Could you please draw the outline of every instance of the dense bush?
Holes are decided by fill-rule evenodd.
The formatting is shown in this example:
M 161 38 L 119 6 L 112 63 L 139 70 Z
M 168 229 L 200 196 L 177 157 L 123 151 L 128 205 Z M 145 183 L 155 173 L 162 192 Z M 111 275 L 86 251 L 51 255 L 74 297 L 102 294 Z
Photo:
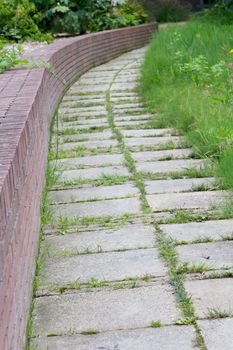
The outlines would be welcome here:
M 191 10 L 191 6 L 186 2 L 186 3 L 182 2 L 179 0 L 158 0 L 156 3 L 154 11 L 155 17 L 158 22 L 174 22 L 183 21 L 187 19 L 189 15 Z
M 59 3 L 55 0 L 33 0 L 38 9 L 43 14 L 40 25 L 47 30 L 56 33 L 61 32 L 65 32 L 73 34 L 78 33 L 84 34 L 88 31 L 97 31 L 111 28 L 113 25 L 113 9 L 111 0 L 78 0 L 74 1 L 70 0 L 61 0 Z
M 137 0 L 131 1 L 133 0 L 124 2 L 122 5 L 117 8 L 118 22 L 118 26 L 131 26 L 140 24 L 144 23 L 149 20 L 148 19 L 148 15 L 145 11 L 142 5 Z
M 187 1 L 183 0 L 141 0 L 141 3 L 149 15 L 150 19 L 152 20 L 156 19 L 159 22 L 174 22 L 183 21 L 187 19 L 188 18 L 191 11 L 191 7 L 189 3 Z
M 200 21 L 200 20 L 217 24 L 228 25 L 229 25 L 233 24 L 233 2 L 231 1 L 230 1 L 226 3 L 220 2 L 222 3 L 218 3 L 211 8 L 200 12 L 195 14 L 194 18 L 195 18 Z
M 41 14 L 37 10 L 35 4 L 28 0 L 19 0 L 21 1 L 13 0 L 0 0 L 0 35 L 5 38 L 16 40 L 26 40 L 30 39 L 37 40 L 48 40 L 51 38 L 50 35 L 43 35 L 39 29 L 38 24 L 41 18 Z
M 17 0 L 0 0 L 0 35 L 5 38 L 16 40 L 47 40 L 52 37 L 41 33 L 59 33 L 80 34 L 114 28 L 140 24 L 146 21 L 147 17 L 142 7 L 138 2 L 138 0 L 126 1 L 121 5 L 113 5 L 111 0 Z

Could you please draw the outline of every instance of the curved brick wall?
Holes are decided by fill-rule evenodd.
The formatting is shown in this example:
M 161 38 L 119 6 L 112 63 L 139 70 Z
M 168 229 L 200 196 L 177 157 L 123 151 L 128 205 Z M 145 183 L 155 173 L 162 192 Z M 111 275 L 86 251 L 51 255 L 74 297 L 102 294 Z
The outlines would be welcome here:
M 64 93 L 75 80 L 85 72 L 94 66 L 99 65 L 127 51 L 141 47 L 146 44 L 156 28 L 156 24 L 150 24 L 130 28 L 108 31 L 67 39 L 62 39 L 42 49 L 34 51 L 33 56 L 37 59 L 49 61 L 56 71 L 56 76 L 42 68 L 30 70 L 22 68 L 8 71 L 0 76 L 0 215 L 0 350 L 13 350 L 22 349 L 25 337 L 27 320 L 31 299 L 32 284 L 40 225 L 40 206 L 42 190 L 44 186 L 50 121 Z

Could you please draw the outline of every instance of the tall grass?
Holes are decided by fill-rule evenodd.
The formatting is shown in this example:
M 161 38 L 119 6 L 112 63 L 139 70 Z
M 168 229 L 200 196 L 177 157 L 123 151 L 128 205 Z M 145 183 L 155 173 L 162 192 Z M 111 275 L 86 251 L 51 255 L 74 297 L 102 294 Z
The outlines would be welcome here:
M 233 189 L 233 134 L 233 55 L 230 51 L 233 47 L 233 26 L 227 26 L 194 20 L 181 27 L 171 27 L 155 35 L 146 54 L 144 63 L 142 68 L 140 89 L 144 99 L 152 111 L 159 112 L 160 116 L 158 123 L 159 127 L 172 126 L 182 130 L 189 146 L 194 148 L 200 155 L 209 157 L 217 163 L 218 174 L 223 178 L 224 187 Z

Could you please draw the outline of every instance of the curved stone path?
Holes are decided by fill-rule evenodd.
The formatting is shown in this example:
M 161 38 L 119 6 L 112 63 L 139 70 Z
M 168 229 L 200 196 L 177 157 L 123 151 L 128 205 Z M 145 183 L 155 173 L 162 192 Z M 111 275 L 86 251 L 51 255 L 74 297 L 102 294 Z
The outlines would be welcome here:
M 41 269 L 33 316 L 33 325 L 31 345 L 41 350 L 155 350 L 189 350 L 194 349 L 233 350 L 233 339 L 232 334 L 233 318 L 229 317 L 233 308 L 233 282 L 231 278 L 233 259 L 233 245 L 232 240 L 233 220 L 216 220 L 218 211 L 215 207 L 220 205 L 226 195 L 215 188 L 215 180 L 208 176 L 204 160 L 192 158 L 192 150 L 184 147 L 184 140 L 172 130 L 154 128 L 156 116 L 149 113 L 141 103 L 136 89 L 140 66 L 143 59 L 144 48 L 126 54 L 85 74 L 67 93 L 60 106 L 58 119 L 54 122 L 50 157 L 52 166 L 56 165 L 59 177 L 49 193 L 53 215 L 52 224 L 47 226 L 45 238 L 41 246 Z

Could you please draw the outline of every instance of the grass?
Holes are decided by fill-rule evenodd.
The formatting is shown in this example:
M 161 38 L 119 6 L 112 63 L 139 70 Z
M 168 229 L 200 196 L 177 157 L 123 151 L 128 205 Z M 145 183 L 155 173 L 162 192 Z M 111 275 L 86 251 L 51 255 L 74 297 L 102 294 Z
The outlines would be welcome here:
M 141 74 L 140 90 L 144 103 L 148 103 L 150 111 L 160 113 L 151 125 L 158 127 L 176 127 L 185 137 L 187 146 L 191 146 L 199 156 L 207 156 L 215 165 L 213 173 L 222 178 L 223 188 L 228 189 L 233 189 L 233 143 L 233 123 L 232 114 L 233 110 L 232 99 L 232 64 L 233 58 L 229 52 L 233 46 L 233 39 L 231 33 L 233 26 L 227 26 L 193 20 L 183 26 L 175 28 L 169 28 L 155 35 L 146 54 Z
M 150 323 L 150 327 L 155 328 L 159 328 L 163 326 L 161 322 L 162 321 L 157 320 L 159 321 L 153 321 Z
M 185 270 L 178 270 L 178 256 L 175 248 L 176 244 L 175 240 L 163 234 L 158 225 L 154 225 L 157 231 L 157 238 L 159 243 L 159 247 L 160 255 L 166 263 L 168 267 L 170 283 L 173 287 L 175 292 L 176 299 L 182 312 L 184 317 L 176 321 L 176 325 L 184 325 L 191 324 L 194 326 L 196 333 L 196 338 L 195 340 L 199 348 L 203 350 L 207 350 L 206 346 L 199 327 L 196 321 L 196 318 L 194 312 L 194 308 L 191 299 L 185 290 L 184 283 L 187 271 Z
M 87 184 L 89 184 L 97 186 L 110 186 L 123 184 L 133 179 L 129 176 L 127 176 L 115 174 L 109 175 L 111 174 L 105 174 L 103 173 L 99 178 L 95 179 L 87 179 L 79 178 L 72 180 L 62 182 L 62 188 L 70 188 Z
M 144 182 L 140 173 L 140 172 L 137 171 L 135 162 L 131 154 L 130 150 L 126 145 L 124 141 L 124 137 L 119 128 L 116 127 L 114 119 L 113 106 L 110 95 L 110 91 L 109 89 L 106 93 L 106 108 L 108 115 L 108 121 L 113 133 L 115 136 L 119 144 L 120 149 L 124 156 L 124 163 L 125 165 L 128 169 L 131 174 L 131 176 L 140 192 L 140 197 L 142 209 L 144 213 L 148 213 L 150 210 L 146 197 L 146 191 Z
M 209 309 L 207 315 L 205 316 L 209 319 L 217 319 L 222 318 L 233 317 L 233 311 L 231 310 L 212 309 Z
M 85 218 L 75 217 L 71 218 L 67 217 L 61 217 L 59 218 L 58 227 L 58 233 L 63 235 L 69 233 L 70 233 L 70 228 L 73 226 L 77 227 L 84 226 L 88 227 L 92 225 L 101 225 L 109 229 L 119 228 L 120 227 L 124 225 L 133 221 L 134 217 L 132 214 L 125 214 L 119 217 L 105 216 L 97 218 L 93 217 L 83 217 Z M 75 232 L 77 233 L 77 229 Z

